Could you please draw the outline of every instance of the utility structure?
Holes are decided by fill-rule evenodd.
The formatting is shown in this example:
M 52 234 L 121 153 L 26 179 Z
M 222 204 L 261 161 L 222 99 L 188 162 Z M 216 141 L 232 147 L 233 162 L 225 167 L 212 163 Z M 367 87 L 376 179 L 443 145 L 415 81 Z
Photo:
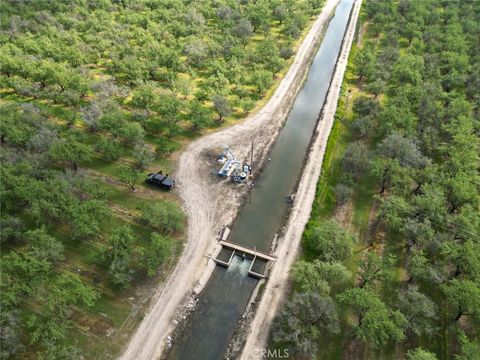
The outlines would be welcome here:
M 249 174 L 251 173 L 251 165 L 245 164 L 242 166 L 240 161 L 236 159 L 235 155 L 231 151 L 228 146 L 226 146 L 224 152 L 218 156 L 217 161 L 223 165 L 217 173 L 218 176 L 226 178 L 227 177 L 231 177 L 236 182 L 244 182 Z
M 217 158 L 218 162 L 223 164 L 223 165 L 217 174 L 221 177 L 227 177 L 231 176 L 236 169 L 236 168 L 240 166 L 240 162 L 236 159 L 234 155 L 226 145 L 224 152 Z
M 225 240 L 220 240 L 221 250 L 226 249 L 229 255 L 227 259 L 221 259 L 218 254 L 212 258 L 217 264 L 228 268 L 231 264 L 235 256 L 240 256 L 244 259 L 247 259 L 251 261 L 248 272 L 249 275 L 256 278 L 266 278 L 271 262 L 275 262 L 277 258 L 270 254 L 257 250 L 255 245 L 253 249 L 247 246 L 242 245 Z M 263 266 L 263 270 L 253 270 L 255 266 L 262 268 Z

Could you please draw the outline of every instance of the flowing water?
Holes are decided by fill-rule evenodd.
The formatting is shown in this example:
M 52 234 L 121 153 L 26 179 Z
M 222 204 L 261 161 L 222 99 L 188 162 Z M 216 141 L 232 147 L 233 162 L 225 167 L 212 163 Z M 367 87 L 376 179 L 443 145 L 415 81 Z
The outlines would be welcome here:
M 313 61 L 304 85 L 300 91 L 284 126 L 269 155 L 270 160 L 257 180 L 251 194 L 251 202 L 247 202 L 241 209 L 228 240 L 237 243 L 268 252 L 271 242 L 285 220 L 288 205 L 287 198 L 292 192 L 299 178 L 311 138 L 328 89 L 347 24 L 353 0 L 341 0 L 331 21 L 321 45 Z M 176 339 L 169 358 L 183 360 L 220 360 L 233 334 L 235 327 L 243 312 L 257 281 L 247 275 L 250 262 L 236 255 L 228 270 L 218 265 L 201 294 L 197 309 L 192 316 L 191 325 L 182 338 Z

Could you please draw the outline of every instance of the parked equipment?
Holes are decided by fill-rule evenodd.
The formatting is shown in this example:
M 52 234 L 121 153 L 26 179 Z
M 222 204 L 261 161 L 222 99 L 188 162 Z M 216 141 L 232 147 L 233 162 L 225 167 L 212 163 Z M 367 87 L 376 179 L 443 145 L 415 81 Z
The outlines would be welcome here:
M 162 171 L 157 172 L 159 173 L 152 173 L 148 174 L 146 181 L 148 184 L 156 186 L 166 190 L 170 190 L 174 187 L 175 183 L 173 179 L 168 177 L 168 174 L 164 175 L 163 175 Z
M 238 167 L 234 172 L 234 173 L 232 177 L 235 182 L 244 182 L 249 174 L 251 173 L 251 166 L 247 164 L 244 164 L 242 168 Z
M 228 147 L 225 147 L 225 151 L 217 158 L 217 161 L 223 164 L 223 165 L 219 171 L 218 171 L 217 175 L 223 177 L 227 177 L 231 176 L 236 169 L 240 166 L 240 163 L 235 157 Z

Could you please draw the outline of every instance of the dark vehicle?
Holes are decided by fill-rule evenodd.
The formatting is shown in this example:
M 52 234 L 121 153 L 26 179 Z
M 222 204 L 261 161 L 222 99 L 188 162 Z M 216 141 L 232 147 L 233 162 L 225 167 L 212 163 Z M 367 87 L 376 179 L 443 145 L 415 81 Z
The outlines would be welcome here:
M 156 173 L 152 173 L 148 174 L 146 181 L 148 184 L 157 186 L 164 189 L 169 190 L 173 188 L 175 184 L 175 181 L 171 178 L 168 177 L 168 173 L 167 175 L 163 175 L 161 170 L 160 172 Z

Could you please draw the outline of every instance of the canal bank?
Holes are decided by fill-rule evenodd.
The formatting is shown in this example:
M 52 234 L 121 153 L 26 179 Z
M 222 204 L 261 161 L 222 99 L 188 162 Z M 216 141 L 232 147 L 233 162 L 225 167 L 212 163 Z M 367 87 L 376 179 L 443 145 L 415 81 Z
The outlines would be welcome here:
M 298 180 L 317 124 L 318 116 L 329 88 L 346 29 L 352 4 L 352 0 L 341 0 L 334 17 L 329 24 L 326 34 L 311 66 L 306 82 L 295 100 L 294 105 L 282 130 L 269 155 L 269 160 L 257 182 L 257 186 L 252 191 L 252 200 L 243 206 L 233 226 L 230 241 L 268 251 L 271 241 L 283 224 L 289 205 L 285 198 L 290 195 Z M 174 348 L 169 357 L 173 359 L 217 359 L 221 358 L 257 281 L 240 272 L 242 268 L 248 268 L 250 261 L 238 258 L 233 268 L 216 268 L 201 295 L 197 310 L 192 316 L 191 326 L 181 339 L 174 339 Z
M 329 135 L 333 125 L 338 101 L 351 47 L 355 36 L 358 17 L 359 17 L 362 0 L 355 0 L 350 15 L 349 21 L 329 88 L 312 141 L 311 151 L 308 156 L 303 173 L 309 175 L 301 178 L 296 193 L 297 202 L 288 221 L 285 234 L 279 241 L 279 245 L 275 253 L 282 261 L 276 263 L 271 272 L 270 277 L 263 290 L 260 302 L 256 306 L 254 315 L 248 314 L 253 318 L 242 330 L 236 340 L 236 349 L 242 349 L 241 360 L 253 360 L 252 354 L 257 354 L 266 348 L 271 323 L 287 293 L 288 286 L 289 270 L 293 264 L 299 251 L 301 238 L 310 213 L 315 196 L 318 181 L 321 171 Z

